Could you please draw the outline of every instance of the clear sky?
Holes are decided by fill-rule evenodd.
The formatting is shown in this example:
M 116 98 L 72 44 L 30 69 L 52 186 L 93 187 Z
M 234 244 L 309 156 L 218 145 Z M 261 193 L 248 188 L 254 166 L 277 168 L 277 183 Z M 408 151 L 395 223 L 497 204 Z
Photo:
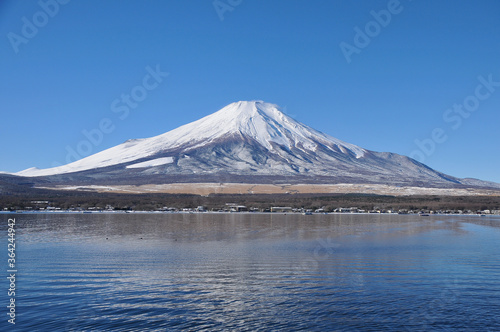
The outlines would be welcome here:
M 0 4 L 0 95 L 1 105 L 0 148 L 0 171 L 15 172 L 31 167 L 47 168 L 98 152 L 133 138 L 151 137 L 198 119 L 238 100 L 261 100 L 277 104 L 290 116 L 320 131 L 370 150 L 393 152 L 413 157 L 438 170 L 457 177 L 471 177 L 500 182 L 500 1 L 479 1 L 385 0 L 381 1 L 257 0 L 138 1 L 66 0 L 17 1 L 3 0 Z

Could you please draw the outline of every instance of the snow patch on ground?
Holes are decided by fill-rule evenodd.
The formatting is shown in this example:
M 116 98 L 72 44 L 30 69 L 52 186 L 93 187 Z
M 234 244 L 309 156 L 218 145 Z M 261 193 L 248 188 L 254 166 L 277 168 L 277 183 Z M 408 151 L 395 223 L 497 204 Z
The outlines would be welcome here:
M 126 168 L 142 168 L 158 166 L 173 163 L 174 160 L 173 157 L 166 157 L 162 158 L 159 158 L 147 161 L 126 166 Z
M 38 187 L 42 189 L 71 190 L 105 192 L 128 193 L 158 193 L 181 194 L 196 194 L 200 195 L 219 194 L 242 194 L 247 193 L 260 194 L 282 194 L 286 193 L 290 194 L 297 193 L 311 194 L 332 193 L 359 193 L 400 196 L 419 195 L 475 196 L 480 195 L 487 195 L 500 196 L 500 190 L 473 189 L 432 188 L 414 187 L 401 187 L 388 185 L 374 184 L 319 184 L 315 185 L 303 184 L 292 184 L 286 185 L 239 183 L 174 183 L 172 184 L 160 184 L 156 185 L 152 184 L 135 186 L 135 185 L 100 186 L 96 185 L 82 186 L 66 186 Z

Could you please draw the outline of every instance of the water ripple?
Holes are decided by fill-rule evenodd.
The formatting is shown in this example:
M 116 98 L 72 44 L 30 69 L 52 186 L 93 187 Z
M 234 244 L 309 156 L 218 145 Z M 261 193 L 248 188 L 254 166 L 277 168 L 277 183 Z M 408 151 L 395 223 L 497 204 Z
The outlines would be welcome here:
M 386 219 L 376 216 L 324 216 L 304 222 L 304 216 L 256 215 L 207 215 L 190 216 L 163 215 L 119 216 L 70 215 L 39 218 L 34 214 L 19 220 L 19 291 L 16 299 L 19 331 L 94 331 L 271 331 L 407 331 L 440 330 L 487 331 L 500 330 L 500 259 L 496 252 L 500 231 L 488 218 L 486 225 L 474 217 L 434 217 L 425 220 L 410 216 L 391 216 Z

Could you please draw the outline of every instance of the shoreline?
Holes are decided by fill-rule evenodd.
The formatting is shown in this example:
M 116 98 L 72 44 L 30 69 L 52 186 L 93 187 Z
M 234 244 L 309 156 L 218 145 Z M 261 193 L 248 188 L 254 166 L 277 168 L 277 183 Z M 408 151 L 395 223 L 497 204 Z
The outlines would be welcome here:
M 155 214 L 159 215 L 162 214 L 166 215 L 171 214 L 191 214 L 202 215 L 206 214 L 237 215 L 312 215 L 394 215 L 422 216 L 423 212 L 418 212 L 400 213 L 394 212 L 390 213 L 386 212 L 375 213 L 365 212 L 311 212 L 311 214 L 305 214 L 301 212 L 257 212 L 243 211 L 239 212 L 221 211 L 207 211 L 203 212 L 187 211 L 131 211 L 129 212 L 123 211 L 44 211 L 15 210 L 17 211 L 0 211 L 0 214 L 10 215 L 24 214 L 28 214 L 32 215 L 37 214 L 52 214 L 56 215 L 67 214 L 145 214 Z M 500 217 L 500 213 L 491 213 L 487 214 L 473 213 L 425 213 L 424 217 L 433 216 L 476 216 L 480 217 L 489 216 L 496 216 Z
M 76 213 L 106 211 L 113 213 L 128 211 L 143 211 L 161 213 L 176 211 L 180 213 L 212 211 L 212 213 L 221 211 L 246 212 L 254 213 L 271 212 L 275 213 L 282 212 L 288 213 L 311 212 L 324 213 L 357 212 L 384 213 L 413 212 L 453 214 L 500 214 L 500 196 L 458 196 L 424 195 L 397 196 L 354 193 L 325 193 L 315 194 L 309 193 L 287 194 L 222 194 L 205 196 L 184 194 L 162 194 L 158 193 L 138 194 L 130 194 L 43 190 L 38 190 L 31 193 L 16 193 L 0 196 L 0 212 L 51 213 L 71 212 Z

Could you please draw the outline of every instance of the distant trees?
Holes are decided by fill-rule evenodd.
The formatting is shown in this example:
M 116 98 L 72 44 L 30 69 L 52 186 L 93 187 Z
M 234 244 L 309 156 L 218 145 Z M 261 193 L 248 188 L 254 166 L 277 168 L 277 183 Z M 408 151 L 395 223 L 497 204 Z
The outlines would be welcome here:
M 37 210 L 38 206 L 32 201 L 49 201 L 51 206 L 63 209 L 78 209 L 99 208 L 104 209 L 108 204 L 116 210 L 159 210 L 165 207 L 186 208 L 194 209 L 199 206 L 204 206 L 208 210 L 214 210 L 223 209 L 228 202 L 262 210 L 275 206 L 287 206 L 298 209 L 302 208 L 315 210 L 321 208 L 327 211 L 332 211 L 338 208 L 356 207 L 363 210 L 397 210 L 401 209 L 412 210 L 469 210 L 473 211 L 484 210 L 500 210 L 500 196 L 469 196 L 465 197 L 447 196 L 391 196 L 344 194 L 277 194 L 211 195 L 207 196 L 163 194 L 128 194 L 81 192 L 61 192 L 46 190 L 40 190 L 34 193 L 17 193 L 0 196 L 0 209 L 6 208 L 11 210 L 32 208 Z

